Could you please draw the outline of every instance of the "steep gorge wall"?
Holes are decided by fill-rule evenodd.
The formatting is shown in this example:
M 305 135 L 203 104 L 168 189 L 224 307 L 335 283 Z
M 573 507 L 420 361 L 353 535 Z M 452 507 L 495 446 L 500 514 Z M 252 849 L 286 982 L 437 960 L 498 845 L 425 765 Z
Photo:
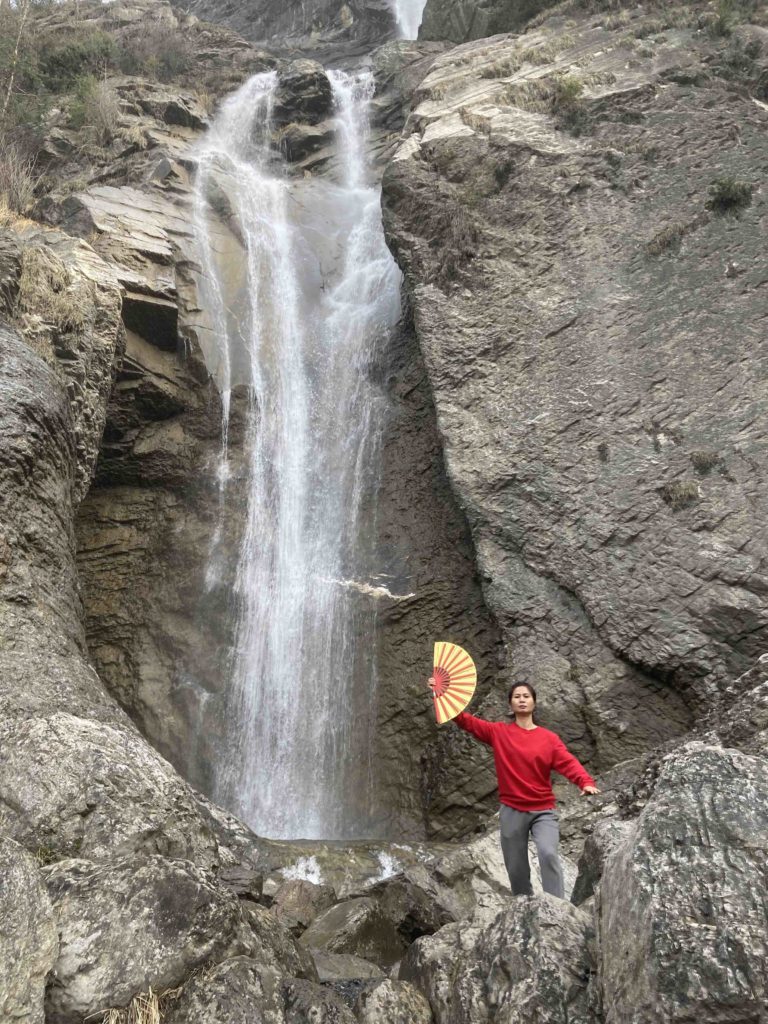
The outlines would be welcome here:
M 471 523 L 487 600 L 502 627 L 510 672 L 539 682 L 542 714 L 598 770 L 684 731 L 713 695 L 753 663 L 768 641 L 765 596 L 764 280 L 759 257 L 764 198 L 755 170 L 764 159 L 764 106 L 758 95 L 767 52 L 759 27 L 727 42 L 706 29 L 706 8 L 686 7 L 591 16 L 573 4 L 567 33 L 554 20 L 524 34 L 465 44 L 438 58 L 418 91 L 403 141 L 384 177 L 386 234 L 403 267 L 436 405 L 450 479 Z M 718 181 L 746 182 L 749 203 L 735 210 L 717 206 Z M 758 91 L 753 99 L 741 82 L 749 79 Z

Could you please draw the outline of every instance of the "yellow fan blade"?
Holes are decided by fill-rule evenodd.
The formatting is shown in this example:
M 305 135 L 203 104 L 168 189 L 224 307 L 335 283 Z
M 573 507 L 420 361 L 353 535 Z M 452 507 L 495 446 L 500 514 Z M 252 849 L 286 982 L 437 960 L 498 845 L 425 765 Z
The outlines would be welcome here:
M 442 691 L 435 694 L 434 701 L 437 723 L 441 724 L 453 718 L 467 707 L 475 691 L 477 678 L 476 668 L 470 655 L 458 645 L 448 642 L 436 642 L 434 646 L 433 659 L 433 668 L 436 676 L 441 678 Z

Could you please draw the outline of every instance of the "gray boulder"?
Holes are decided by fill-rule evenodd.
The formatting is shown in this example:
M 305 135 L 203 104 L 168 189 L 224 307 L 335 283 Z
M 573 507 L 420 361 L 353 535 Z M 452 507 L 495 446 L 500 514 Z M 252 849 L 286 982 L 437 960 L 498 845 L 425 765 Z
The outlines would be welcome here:
M 699 743 L 690 743 L 663 759 L 654 795 L 640 815 L 631 836 L 608 857 L 598 893 L 601 986 L 606 1024 L 634 1021 L 697 1021 L 708 1022 L 762 1020 L 768 1010 L 765 967 L 768 929 L 764 895 L 768 886 L 768 766 L 764 759 Z
M 249 942 L 250 955 L 254 956 L 260 963 L 289 976 L 304 978 L 315 981 L 317 977 L 312 958 L 308 950 L 295 942 L 292 936 L 270 911 L 263 907 L 249 902 L 244 902 L 242 908 L 251 931 Z
M 525 1024 L 533 1019 L 542 1024 L 593 1024 L 588 983 L 592 969 L 591 929 L 589 916 L 566 902 L 550 896 L 515 898 L 510 907 L 488 923 L 475 920 L 447 926 L 435 935 L 418 939 L 409 949 L 399 969 L 399 979 L 412 982 L 427 998 L 438 1024 Z
M 432 1024 L 433 1018 L 428 1001 L 416 988 L 407 983 L 386 979 L 363 991 L 358 998 L 354 1008 L 359 1024 Z
M 613 819 L 608 819 L 597 824 L 584 843 L 584 848 L 578 866 L 578 873 L 571 897 L 573 904 L 578 906 L 593 895 L 601 877 L 607 857 L 627 838 L 633 827 L 632 822 Z
M 331 886 L 315 884 L 303 879 L 289 879 L 283 883 L 275 895 L 271 909 L 278 921 L 291 932 L 298 936 L 313 922 L 318 915 L 328 909 L 337 901 L 336 894 Z
M 255 955 L 264 966 L 273 966 L 283 955 L 266 930 L 256 935 L 239 900 L 191 863 L 154 856 L 96 863 L 83 860 L 64 860 L 43 870 L 60 936 L 60 949 L 46 996 L 46 1020 L 55 1024 L 79 1024 L 83 1018 L 111 1007 L 125 1007 L 137 993 L 176 987 L 198 966 L 240 954 Z M 299 963 L 300 955 L 285 957 L 288 971 Z M 292 940 L 283 932 L 284 945 L 290 950 Z
M 357 981 L 363 979 L 384 979 L 384 972 L 373 963 L 351 954 L 334 953 L 319 949 L 311 949 L 311 953 L 317 973 L 320 982 L 325 984 L 342 982 Z
M 294 122 L 315 125 L 322 121 L 330 114 L 332 107 L 332 94 L 330 82 L 322 65 L 312 60 L 295 60 L 279 73 L 279 84 L 273 110 L 273 122 L 278 127 Z
M 301 936 L 299 942 L 302 946 L 322 949 L 338 953 L 349 953 L 372 961 L 380 966 L 388 966 L 396 962 L 403 953 L 405 945 L 392 923 L 384 914 L 378 902 L 369 898 L 361 897 L 340 903 L 319 915 Z
M 238 956 L 216 965 L 202 974 L 195 975 L 184 986 L 182 991 L 169 1007 L 164 1018 L 164 1024 L 252 1024 L 285 1024 L 281 986 L 281 975 L 249 957 Z
M 58 938 L 51 903 L 36 860 L 23 848 L 11 840 L 0 838 L 0 979 L 0 1020 L 23 1024 L 44 1024 L 44 997 L 46 978 L 56 959 L 58 948 Z
M 355 1017 L 342 998 L 333 991 L 322 986 L 301 980 L 290 980 L 283 986 L 285 1024 L 350 1024 L 356 1024 Z

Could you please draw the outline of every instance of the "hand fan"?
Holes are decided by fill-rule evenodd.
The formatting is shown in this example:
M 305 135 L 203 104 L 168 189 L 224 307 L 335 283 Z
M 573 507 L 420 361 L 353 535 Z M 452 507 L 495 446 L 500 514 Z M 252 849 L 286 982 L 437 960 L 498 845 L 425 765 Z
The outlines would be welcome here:
M 437 642 L 434 647 L 433 674 L 430 678 L 430 685 L 432 689 L 437 723 L 441 724 L 453 718 L 467 707 L 475 691 L 477 676 L 475 665 L 469 654 L 458 645 L 446 642 Z

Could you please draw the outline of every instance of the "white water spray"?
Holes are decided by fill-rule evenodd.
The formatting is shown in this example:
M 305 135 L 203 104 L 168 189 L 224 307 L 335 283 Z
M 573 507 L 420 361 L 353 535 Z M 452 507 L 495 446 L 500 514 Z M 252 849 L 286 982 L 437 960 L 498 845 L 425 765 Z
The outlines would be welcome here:
M 233 387 L 245 383 L 249 397 L 246 422 L 247 488 L 245 527 L 234 586 L 238 618 L 215 795 L 263 835 L 275 837 L 350 837 L 368 832 L 372 782 L 369 769 L 370 731 L 375 711 L 374 601 L 337 581 L 372 579 L 378 455 L 386 399 L 371 383 L 371 366 L 399 316 L 399 273 L 382 237 L 379 190 L 367 184 L 364 149 L 368 105 L 374 89 L 371 76 L 330 72 L 335 104 L 340 181 L 290 179 L 272 145 L 271 112 L 277 82 L 275 74 L 257 75 L 227 101 L 199 150 L 197 222 L 202 256 L 212 269 L 204 290 L 222 350 L 212 366 L 224 396 L 225 416 Z M 243 267 L 217 249 L 207 210 L 219 203 L 236 223 L 246 253 Z M 224 464 L 220 476 L 226 493 L 229 475 Z
M 402 39 L 411 40 L 417 39 L 420 26 L 422 21 L 426 0 L 390 0 L 395 19 Z

